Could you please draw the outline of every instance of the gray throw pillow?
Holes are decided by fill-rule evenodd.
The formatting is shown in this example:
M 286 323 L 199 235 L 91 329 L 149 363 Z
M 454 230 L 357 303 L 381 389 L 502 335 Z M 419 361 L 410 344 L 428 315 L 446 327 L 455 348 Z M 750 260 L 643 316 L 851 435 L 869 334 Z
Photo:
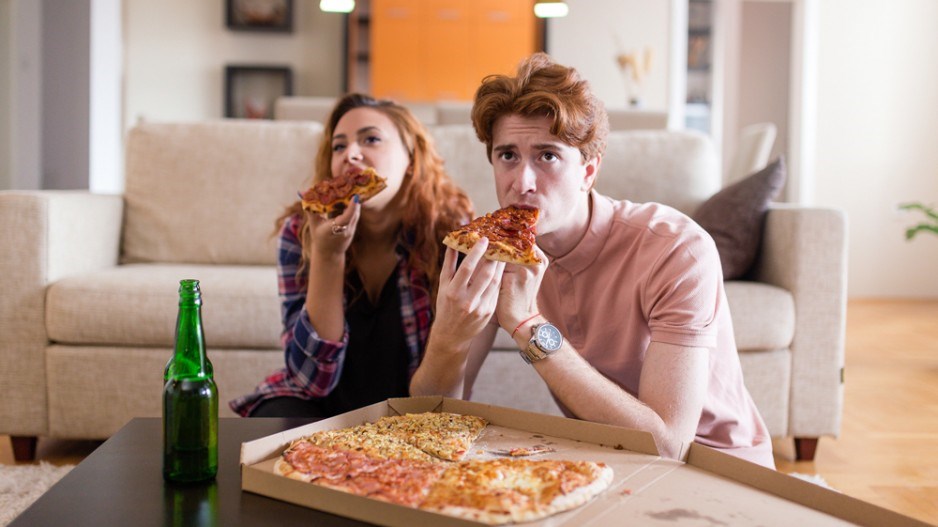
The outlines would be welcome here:
M 763 169 L 721 190 L 702 204 L 692 217 L 696 222 L 708 232 L 715 241 L 722 264 L 724 279 L 729 280 L 745 276 L 752 266 L 760 250 L 764 227 L 765 216 L 771 200 L 775 198 L 785 182 L 786 174 L 784 158 L 781 156 Z

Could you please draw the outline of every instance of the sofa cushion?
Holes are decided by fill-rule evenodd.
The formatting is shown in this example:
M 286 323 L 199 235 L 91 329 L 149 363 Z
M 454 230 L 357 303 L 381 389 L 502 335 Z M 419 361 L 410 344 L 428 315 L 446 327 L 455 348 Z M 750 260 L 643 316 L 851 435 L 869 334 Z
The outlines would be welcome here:
M 173 346 L 178 299 L 178 285 L 180 278 L 200 279 L 203 299 L 203 323 L 207 348 L 277 349 L 281 347 L 279 337 L 281 327 L 276 268 L 272 266 L 179 265 L 172 264 L 129 264 L 65 278 L 48 287 L 46 302 L 46 323 L 50 340 L 58 343 L 143 346 Z
M 763 169 L 736 183 L 725 188 L 707 200 L 693 215 L 693 219 L 713 237 L 719 253 L 723 269 L 724 279 L 731 280 L 745 276 L 753 265 L 760 250 L 766 214 L 771 200 L 779 193 L 785 180 L 785 164 L 782 156 Z
M 314 159 L 322 129 L 318 123 L 265 122 L 229 120 L 225 121 L 188 123 L 144 123 L 133 128 L 127 137 L 125 211 L 125 221 L 122 239 L 122 261 L 127 262 L 210 263 L 243 265 L 276 263 L 276 245 L 272 235 L 275 220 L 287 205 L 296 199 L 297 193 L 311 183 Z
M 609 132 L 606 149 L 595 185 L 598 191 L 615 199 L 625 199 L 635 202 L 656 202 L 668 205 L 689 214 L 708 198 L 718 191 L 720 186 L 720 177 L 717 152 L 710 138 L 702 133 L 690 131 L 652 130 Z
M 740 351 L 751 350 L 769 350 L 789 348 L 793 340 L 795 328 L 795 314 L 794 299 L 791 293 L 784 289 L 763 283 L 742 281 L 729 281 L 724 284 L 732 318 L 737 347 Z
M 429 127 L 429 131 L 434 139 L 434 143 L 445 164 L 446 171 L 462 189 L 466 191 L 472 201 L 477 215 L 492 211 L 499 208 L 496 194 L 492 167 L 486 155 L 485 146 L 478 139 L 471 125 L 440 125 Z

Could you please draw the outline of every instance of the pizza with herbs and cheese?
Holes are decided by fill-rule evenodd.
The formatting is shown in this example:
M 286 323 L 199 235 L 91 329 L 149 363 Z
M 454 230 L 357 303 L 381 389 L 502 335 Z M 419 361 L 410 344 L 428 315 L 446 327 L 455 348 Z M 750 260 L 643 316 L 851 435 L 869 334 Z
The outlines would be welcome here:
M 378 175 L 374 169 L 369 167 L 358 173 L 347 173 L 324 180 L 314 185 L 300 196 L 303 209 L 326 216 L 339 215 L 351 201 L 354 195 L 358 195 L 361 202 L 366 201 L 387 187 L 386 179 Z
M 481 417 L 442 412 L 427 412 L 425 413 L 383 417 L 374 424 L 379 431 L 401 439 L 408 443 L 437 458 L 450 461 L 460 461 L 465 457 L 472 444 L 480 435 L 488 424 Z
M 277 474 L 356 495 L 493 525 L 536 520 L 581 506 L 606 489 L 612 481 L 613 471 L 606 464 L 586 461 L 537 460 L 512 458 L 456 461 L 464 458 L 488 423 L 482 418 L 457 414 L 430 412 L 380 418 L 377 422 L 336 430 L 323 431 L 294 441 L 275 462 L 274 470 Z
M 535 226 L 538 220 L 539 209 L 509 206 L 484 215 L 449 233 L 443 240 L 444 245 L 466 254 L 481 238 L 488 238 L 489 244 L 484 257 L 493 260 L 524 265 L 539 264 L 540 260 L 534 250 L 536 235 Z
M 355 427 L 317 432 L 307 438 L 309 442 L 322 447 L 335 447 L 347 450 L 360 452 L 377 458 L 396 458 L 431 462 L 437 459 L 400 437 L 381 432 L 373 423 L 367 423 Z

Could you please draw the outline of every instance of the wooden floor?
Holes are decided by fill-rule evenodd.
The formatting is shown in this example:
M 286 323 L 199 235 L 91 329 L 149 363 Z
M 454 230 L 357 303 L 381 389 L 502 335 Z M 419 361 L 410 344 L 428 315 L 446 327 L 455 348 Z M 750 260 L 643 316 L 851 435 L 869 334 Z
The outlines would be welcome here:
M 821 439 L 814 462 L 793 462 L 793 447 L 789 441 L 775 441 L 776 461 L 780 471 L 820 475 L 834 488 L 847 494 L 898 512 L 938 525 L 938 301 L 880 300 L 850 301 L 848 308 L 845 402 L 841 437 Z M 77 463 L 97 446 L 98 442 L 40 440 L 38 457 L 55 464 Z M 0 463 L 11 464 L 13 460 L 8 438 L 0 435 Z

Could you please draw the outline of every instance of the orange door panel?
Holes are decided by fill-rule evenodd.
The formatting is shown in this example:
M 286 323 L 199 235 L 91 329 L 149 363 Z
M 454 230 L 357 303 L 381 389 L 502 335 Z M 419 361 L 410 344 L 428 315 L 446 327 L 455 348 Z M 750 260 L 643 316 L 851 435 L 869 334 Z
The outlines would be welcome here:
M 415 101 L 426 100 L 426 93 L 423 70 L 423 63 L 419 36 L 421 32 L 422 0 L 372 0 L 371 45 L 371 92 L 375 97 Z
M 536 50 L 536 20 L 533 14 L 533 0 L 372 0 L 371 39 L 371 65 L 372 91 L 375 96 L 410 101 L 470 100 L 483 77 L 490 73 L 511 73 L 519 61 Z

